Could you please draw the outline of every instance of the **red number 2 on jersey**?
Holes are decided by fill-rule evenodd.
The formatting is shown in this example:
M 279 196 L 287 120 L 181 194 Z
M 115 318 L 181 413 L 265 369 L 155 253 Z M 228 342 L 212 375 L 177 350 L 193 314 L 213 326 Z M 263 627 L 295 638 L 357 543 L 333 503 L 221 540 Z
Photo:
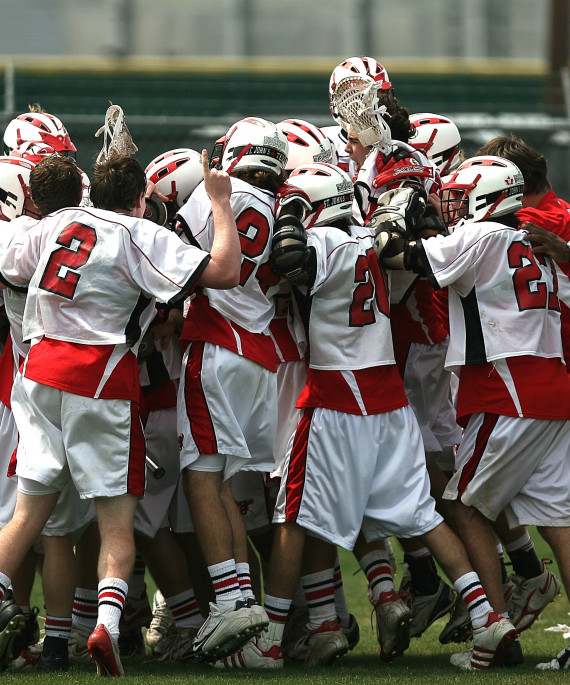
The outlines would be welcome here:
M 546 260 L 543 255 L 533 255 L 531 248 L 522 242 L 517 241 L 511 244 L 508 250 L 508 259 L 509 267 L 514 268 L 513 281 L 517 300 L 520 311 L 532 309 L 544 309 L 548 306 L 550 310 L 559 311 L 560 307 L 557 295 L 558 287 L 557 275 L 552 265 L 550 266 L 553 279 L 552 284 L 553 291 L 549 291 L 541 265 L 546 267 Z
M 56 242 L 62 246 L 52 252 L 40 283 L 39 287 L 68 299 L 73 298 L 80 276 L 76 270 L 86 263 L 97 239 L 95 230 L 91 227 L 78 223 L 72 223 L 65 227 L 60 234 Z
M 241 265 L 240 278 L 240 285 L 243 286 L 251 276 L 257 265 L 256 258 L 263 254 L 270 236 L 271 230 L 267 218 L 256 209 L 250 208 L 242 212 L 236 220 L 237 228 L 239 235 L 241 250 L 243 257 Z
M 389 305 L 386 279 L 372 247 L 365 254 L 358 257 L 355 269 L 355 281 L 357 285 L 353 294 L 353 299 L 349 313 L 349 326 L 364 326 L 375 322 L 376 317 L 373 305 L 375 300 L 379 312 L 389 317 Z

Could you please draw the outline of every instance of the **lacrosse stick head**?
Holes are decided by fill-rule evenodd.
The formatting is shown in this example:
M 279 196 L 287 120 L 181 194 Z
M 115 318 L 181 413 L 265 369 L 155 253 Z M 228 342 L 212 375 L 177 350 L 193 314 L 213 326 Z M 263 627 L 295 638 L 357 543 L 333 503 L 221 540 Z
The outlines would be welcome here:
M 103 132 L 104 136 L 103 147 L 96 160 L 96 163 L 100 163 L 109 159 L 111 153 L 116 153 L 123 156 L 131 156 L 139 150 L 134 143 L 125 121 L 124 112 L 120 106 L 111 104 L 106 113 L 104 125 L 95 133 L 95 137 L 99 137 Z
M 337 85 L 334 98 L 337 109 L 342 120 L 355 131 L 362 145 L 375 147 L 385 154 L 391 151 L 392 141 L 390 129 L 386 120 L 387 112 L 386 105 L 379 105 L 378 91 L 382 89 L 382 82 L 376 82 L 358 75 L 344 77 Z

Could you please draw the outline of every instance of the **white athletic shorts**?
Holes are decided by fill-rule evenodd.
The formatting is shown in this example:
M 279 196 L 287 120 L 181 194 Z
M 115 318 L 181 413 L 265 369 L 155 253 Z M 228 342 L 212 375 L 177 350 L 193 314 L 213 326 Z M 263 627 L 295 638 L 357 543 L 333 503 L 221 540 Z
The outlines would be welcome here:
M 8 477 L 7 474 L 11 457 L 18 444 L 18 432 L 12 411 L 2 403 L 0 401 L 0 528 L 4 527 L 11 519 L 13 515 L 16 502 L 17 492 L 17 476 Z
M 446 488 L 443 498 L 462 502 L 477 509 L 490 520 L 495 520 L 499 513 L 505 509 L 510 527 L 521 525 L 554 526 L 570 526 L 570 421 L 555 421 L 477 413 L 472 415 L 466 428 L 456 458 L 457 471 Z
M 452 402 L 450 388 L 451 373 L 444 369 L 444 365 L 449 339 L 447 338 L 440 343 L 432 345 L 424 345 L 417 343 L 410 343 L 404 373 L 404 383 L 406 394 L 418 421 L 422 435 L 428 464 L 433 461 L 445 471 L 453 471 L 452 448 L 461 441 L 461 428 L 457 425 L 455 408 Z M 442 460 L 442 451 L 449 457 Z
M 306 365 L 304 361 L 290 361 L 280 363 L 277 368 L 278 412 L 278 421 L 274 453 L 275 463 L 275 469 L 270 476 L 279 478 L 282 474 L 289 441 L 295 431 L 303 412 L 295 406 L 298 398 L 306 383 Z
M 135 513 L 134 526 L 136 532 L 153 539 L 160 528 L 169 527 L 169 509 L 180 475 L 180 465 L 177 428 L 177 412 L 176 407 L 150 411 L 144 429 L 146 448 L 146 453 L 152 462 L 166 471 L 162 477 L 157 479 L 153 470 L 147 462 L 145 496 L 138 501 Z
M 68 479 L 72 479 L 81 498 L 110 497 L 128 493 L 141 496 L 144 492 L 145 464 L 144 438 L 137 405 L 127 400 L 89 398 L 70 393 L 24 378 L 18 373 L 12 391 L 12 409 L 20 435 L 17 453 L 17 475 L 61 490 Z
M 242 470 L 233 476 L 230 484 L 234 498 L 241 512 L 248 534 L 264 532 L 271 527 L 271 519 L 269 514 L 267 496 L 267 489 L 265 485 L 265 474 L 259 472 Z M 172 530 L 177 533 L 191 533 L 195 532 L 187 500 L 183 489 L 182 482 L 180 482 L 174 495 L 169 511 L 170 525 Z
M 221 467 L 214 470 L 222 470 L 224 479 L 229 478 L 241 469 L 271 472 L 274 466 L 273 453 L 277 422 L 277 397 L 276 374 L 257 363 L 220 346 L 209 343 L 189 345 L 183 359 L 184 373 L 180 383 L 178 398 L 178 428 L 181 469 L 213 470 L 207 466 L 201 469 L 200 455 L 223 455 Z
M 390 412 L 366 416 L 354 415 L 323 408 L 305 410 L 287 457 L 287 468 L 283 476 L 273 519 L 274 523 L 295 522 L 313 534 L 347 549 L 352 549 L 361 528 L 367 540 L 391 537 L 414 537 L 430 531 L 442 521 L 430 492 L 430 484 L 426 469 L 424 451 L 419 428 L 411 408 L 407 406 Z
M 62 488 L 55 506 L 41 534 L 50 537 L 57 537 L 74 534 L 74 539 L 79 540 L 86 526 L 97 518 L 93 499 L 81 499 L 71 479 L 67 479 Z M 38 481 L 21 478 L 15 478 L 18 482 L 18 491 L 33 496 L 48 494 L 58 490 L 52 486 L 45 485 Z M 41 547 L 35 546 L 36 551 L 40 551 Z

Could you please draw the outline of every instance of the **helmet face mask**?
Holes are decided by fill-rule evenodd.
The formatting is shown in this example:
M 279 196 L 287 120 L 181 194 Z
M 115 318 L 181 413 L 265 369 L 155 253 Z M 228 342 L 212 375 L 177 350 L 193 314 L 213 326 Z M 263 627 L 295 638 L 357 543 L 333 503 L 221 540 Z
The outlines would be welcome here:
M 268 171 L 276 175 L 280 176 L 287 163 L 288 153 L 288 143 L 286 135 L 277 128 L 275 124 L 264 119 L 253 117 L 248 117 L 237 122 L 229 129 L 226 135 L 226 140 L 221 159 L 221 168 L 229 174 L 239 169 L 248 168 Z
M 524 182 L 522 174 L 516 165 L 503 158 L 491 156 L 472 157 L 462 163 L 443 187 L 441 193 L 441 205 L 443 221 L 450 232 L 463 224 L 474 221 L 482 221 L 514 212 L 522 207 L 522 199 Z
M 290 175 L 289 182 L 293 185 L 300 188 L 306 192 L 312 204 L 312 211 L 305 217 L 304 226 L 308 229 L 314 226 L 328 225 L 340 219 L 350 219 L 352 215 L 352 206 L 354 195 L 353 183 L 347 173 L 333 165 L 325 163 L 315 163 L 298 166 Z

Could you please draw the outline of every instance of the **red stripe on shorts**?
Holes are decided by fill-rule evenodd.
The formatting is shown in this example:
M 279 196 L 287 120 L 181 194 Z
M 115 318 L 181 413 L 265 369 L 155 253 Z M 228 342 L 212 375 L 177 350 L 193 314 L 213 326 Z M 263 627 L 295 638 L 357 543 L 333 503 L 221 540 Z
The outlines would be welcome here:
M 131 423 L 130 446 L 127 482 L 127 493 L 139 497 L 144 496 L 145 476 L 145 458 L 146 450 L 145 441 L 138 404 L 131 401 Z
M 285 517 L 287 522 L 294 522 L 296 521 L 302 498 L 304 488 L 309 431 L 314 410 L 313 408 L 305 409 L 297 427 L 291 454 L 288 471 L 286 475 L 286 494 Z
M 499 415 L 485 413 L 482 424 L 479 429 L 476 439 L 473 453 L 462 469 L 462 474 L 458 486 L 458 499 L 461 499 L 461 496 L 473 478 L 484 452 L 491 434 L 499 418 Z
M 190 423 L 191 430 L 194 441 L 200 454 L 217 454 L 218 450 L 215 431 L 204 391 L 201 382 L 201 374 L 205 342 L 192 342 L 185 370 L 185 390 L 184 395 L 187 415 Z

